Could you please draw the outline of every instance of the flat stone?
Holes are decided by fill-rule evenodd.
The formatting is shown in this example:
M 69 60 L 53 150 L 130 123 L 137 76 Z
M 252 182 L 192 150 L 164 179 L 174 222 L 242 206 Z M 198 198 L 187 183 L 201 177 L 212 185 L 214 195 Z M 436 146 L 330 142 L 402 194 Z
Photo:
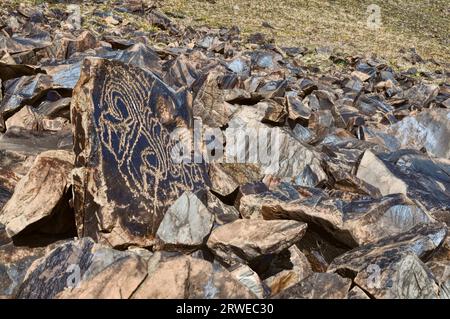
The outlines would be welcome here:
M 68 241 L 57 246 L 43 257 L 35 261 L 30 267 L 23 282 L 20 286 L 17 297 L 21 299 L 50 299 L 57 298 L 59 293 L 62 293 L 61 297 L 75 297 L 79 296 L 85 298 L 97 296 L 102 297 L 118 297 L 122 287 L 127 289 L 123 290 L 124 295 L 137 288 L 138 284 L 143 280 L 146 274 L 146 268 L 140 263 L 126 260 L 138 258 L 131 252 L 125 252 L 114 250 L 108 247 L 94 243 L 89 237 L 77 240 Z M 123 279 L 127 277 L 126 270 L 119 270 L 120 267 L 130 267 L 128 274 L 130 278 L 129 282 Z M 131 282 L 137 285 L 134 289 L 130 289 Z M 77 285 L 86 289 L 77 291 Z M 110 282 L 111 278 L 118 279 Z M 108 289 L 115 289 L 114 292 Z M 110 276 L 105 276 L 106 272 Z
M 244 263 L 253 260 L 259 256 L 277 253 L 299 241 L 306 231 L 307 225 L 296 221 L 279 220 L 275 221 L 255 220 L 242 220 L 242 219 L 224 225 L 214 229 L 209 238 L 207 244 L 208 247 L 214 254 L 227 263 L 232 264 L 236 262 Z
M 183 256 L 179 256 L 162 261 L 154 266 L 143 283 L 139 287 L 133 295 L 134 299 L 207 299 L 252 298 L 256 296 L 246 287 L 238 281 L 225 269 L 220 267 L 216 267 L 212 264 L 206 261 L 190 257 Z
M 277 299 L 346 299 L 351 285 L 351 280 L 340 276 L 336 274 L 324 273 L 314 273 L 297 284 L 285 290 L 272 298 Z
M 367 149 L 362 158 L 357 173 L 357 177 L 380 190 L 381 194 L 385 195 L 389 194 L 402 193 L 410 199 L 431 212 L 438 211 L 449 211 L 450 189 L 450 179 L 447 173 L 450 164 L 438 159 L 431 159 L 416 151 L 408 150 L 402 150 L 390 153 L 383 153 L 376 155 L 371 151 Z
M 347 202 L 337 199 L 329 198 L 322 196 L 316 196 L 287 200 L 279 198 L 271 201 L 267 200 L 262 203 L 261 212 L 265 219 L 287 218 L 304 222 L 312 223 L 345 245 L 352 247 L 375 241 L 387 236 L 399 234 L 412 228 L 419 223 L 427 223 L 435 221 L 432 217 L 417 206 L 411 201 L 399 194 L 395 194 L 378 199 L 356 200 Z

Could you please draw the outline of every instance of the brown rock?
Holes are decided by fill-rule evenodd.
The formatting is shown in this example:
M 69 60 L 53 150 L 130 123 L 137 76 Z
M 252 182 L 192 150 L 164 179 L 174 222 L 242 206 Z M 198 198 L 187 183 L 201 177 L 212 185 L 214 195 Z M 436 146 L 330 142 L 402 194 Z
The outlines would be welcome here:
M 274 221 L 256 220 L 238 220 L 233 222 L 219 227 L 213 230 L 208 240 L 207 245 L 210 250 L 221 259 L 227 263 L 232 264 L 236 262 L 246 262 L 251 261 L 260 256 L 277 253 L 290 246 L 301 239 L 306 230 L 307 225 L 299 222 L 283 220 Z
M 81 78 L 75 90 L 72 107 L 72 121 L 74 125 L 74 138 L 77 169 L 74 178 L 75 207 L 77 216 L 77 225 L 80 235 L 91 236 L 96 240 L 108 242 L 112 246 L 135 244 L 142 245 L 149 245 L 153 243 L 157 229 L 167 210 L 184 191 L 194 191 L 204 187 L 207 180 L 205 166 L 200 164 L 176 163 L 169 152 L 176 145 L 169 135 L 175 127 L 188 128 L 193 120 L 188 114 L 183 96 L 177 95 L 161 81 L 151 74 L 134 67 L 111 61 L 96 59 L 87 59 L 84 64 Z M 150 94 L 145 88 L 152 87 Z M 117 126 L 119 122 L 129 124 Z
M 246 287 L 234 279 L 232 275 L 226 270 L 220 267 L 216 267 L 212 264 L 206 261 L 184 256 L 180 256 L 163 261 L 159 263 L 150 271 L 148 276 L 135 292 L 132 298 L 139 299 L 207 299 L 215 299 L 219 298 L 223 299 L 234 298 L 256 298 L 251 291 Z
M 65 151 L 49 151 L 43 153 L 38 156 L 30 170 L 20 181 L 17 185 L 11 198 L 0 213 L 0 223 L 4 224 L 8 233 L 11 237 L 16 235 L 31 225 L 51 216 L 66 214 L 64 202 L 71 185 L 70 176 L 74 160 L 72 153 Z M 58 230 L 63 231 L 72 225 L 63 225 L 56 226 L 55 232 Z
M 340 276 L 336 274 L 324 273 L 315 273 L 297 284 L 283 291 L 274 297 L 274 299 L 346 299 L 351 285 L 351 280 Z

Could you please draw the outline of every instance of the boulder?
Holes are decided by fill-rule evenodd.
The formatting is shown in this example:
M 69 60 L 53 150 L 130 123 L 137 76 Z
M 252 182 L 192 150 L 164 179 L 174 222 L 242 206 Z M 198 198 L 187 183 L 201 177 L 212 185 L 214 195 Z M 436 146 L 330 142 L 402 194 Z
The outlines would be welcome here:
M 245 263 L 263 255 L 275 254 L 299 241 L 306 231 L 307 225 L 300 222 L 284 220 L 276 220 L 272 221 L 240 219 L 216 228 L 212 232 L 207 243 L 208 248 L 218 257 L 225 262 L 229 264 L 233 264 L 237 262 Z
M 67 151 L 48 151 L 38 155 L 29 171 L 19 182 L 16 186 L 13 195 L 0 212 L 0 223 L 4 224 L 10 237 L 17 235 L 28 227 L 34 224 L 42 231 L 47 227 L 50 232 L 61 233 L 70 232 L 73 227 L 73 213 L 68 206 L 68 201 L 71 196 L 70 190 L 71 184 L 70 174 L 73 167 L 74 158 L 72 153 Z M 60 221 L 60 225 L 49 225 L 45 226 L 45 219 L 54 218 Z M 41 222 L 39 226 L 35 224 Z
M 78 298 L 108 297 L 109 298 L 128 297 L 146 277 L 146 265 L 143 261 L 139 261 L 140 257 L 133 253 L 114 250 L 108 247 L 94 243 L 90 237 L 61 243 L 45 254 L 42 258 L 35 260 L 31 266 L 18 290 L 17 298 L 28 299 Z
M 275 299 L 346 299 L 352 282 L 350 279 L 344 278 L 336 274 L 326 273 L 314 273 L 297 284 L 290 287 L 273 297 Z
M 159 239 L 167 246 L 193 247 L 202 245 L 209 234 L 213 225 L 214 220 L 214 216 L 208 209 L 198 196 L 199 195 L 189 192 L 184 192 L 170 207 L 165 214 L 156 234 Z
M 206 261 L 190 257 L 182 256 L 178 256 L 162 261 L 154 265 L 146 278 L 131 297 L 137 299 L 206 299 L 255 298 L 255 295 L 245 286 L 238 281 L 225 269 L 214 265 Z
M 334 259 L 327 272 L 334 272 L 353 279 L 355 283 L 374 298 L 436 298 L 438 294 L 438 287 L 431 272 L 424 263 L 429 257 L 443 242 L 447 233 L 447 228 L 441 224 L 420 224 L 409 231 L 398 235 L 386 238 L 378 242 L 359 247 Z
M 74 127 L 74 138 L 76 161 L 76 171 L 74 175 L 74 199 L 79 235 L 90 236 L 99 241 L 106 242 L 113 246 L 136 244 L 146 246 L 154 243 L 155 235 L 167 209 L 186 191 L 195 191 L 207 185 L 206 167 L 202 164 L 188 163 L 177 163 L 171 155 L 171 151 L 176 145 L 170 134 L 177 128 L 189 128 L 192 121 L 186 101 L 182 96 L 178 95 L 152 74 L 131 66 L 126 66 L 118 62 L 99 59 L 87 59 L 84 63 L 81 78 L 74 91 L 72 107 L 72 120 Z

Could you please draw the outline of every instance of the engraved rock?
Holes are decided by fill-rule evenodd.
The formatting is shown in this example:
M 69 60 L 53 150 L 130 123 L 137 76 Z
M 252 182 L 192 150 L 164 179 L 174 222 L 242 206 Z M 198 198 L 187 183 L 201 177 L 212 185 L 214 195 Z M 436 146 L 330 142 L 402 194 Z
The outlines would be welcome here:
M 178 95 L 151 73 L 117 62 L 99 59 L 87 59 L 84 63 L 81 78 L 75 89 L 72 106 L 72 120 L 74 127 L 74 140 L 76 160 L 76 171 L 74 175 L 74 197 L 78 231 L 80 236 L 90 236 L 96 240 L 106 242 L 113 246 L 127 245 L 131 244 L 148 245 L 153 243 L 156 232 L 168 208 L 186 191 L 194 191 L 204 187 L 207 182 L 206 169 L 204 165 L 192 163 L 176 163 L 171 152 L 175 149 L 175 142 L 170 135 L 176 128 L 189 128 L 192 121 L 191 114 L 184 95 Z

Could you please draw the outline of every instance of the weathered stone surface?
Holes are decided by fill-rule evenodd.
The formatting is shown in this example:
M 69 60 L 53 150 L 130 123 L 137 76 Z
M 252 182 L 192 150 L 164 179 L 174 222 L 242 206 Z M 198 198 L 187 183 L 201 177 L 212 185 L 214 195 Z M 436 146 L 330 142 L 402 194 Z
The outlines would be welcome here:
M 100 272 L 86 280 L 82 280 L 78 285 L 72 288 L 67 288 L 55 296 L 56 299 L 129 299 L 145 278 L 147 274 L 147 263 L 137 255 L 130 255 L 113 262 Z
M 233 146 L 226 149 L 226 155 L 227 161 L 236 161 L 259 165 L 261 174 L 268 174 L 278 177 L 287 182 L 295 181 L 298 176 L 308 167 L 313 171 L 316 176 L 318 183 L 325 181 L 327 177 L 321 166 L 321 155 L 309 146 L 298 140 L 287 129 L 279 127 L 270 127 L 260 122 L 264 116 L 261 110 L 250 107 L 243 107 L 233 115 L 225 132 L 225 140 L 227 144 L 231 144 Z M 267 154 L 258 154 L 258 150 L 267 152 Z M 249 143 L 244 142 L 248 136 Z
M 450 238 L 448 235 L 445 241 L 437 250 L 426 264 L 434 276 L 436 282 L 439 286 L 439 298 L 444 299 L 450 299 Z
M 165 214 L 156 234 L 159 239 L 166 245 L 172 246 L 199 246 L 204 243 L 205 238 L 209 235 L 214 221 L 214 215 L 208 209 L 198 196 L 199 195 L 189 192 L 185 192 L 170 207 Z
M 42 153 L 38 156 L 30 170 L 20 181 L 17 185 L 11 198 L 3 208 L 0 213 L 0 223 L 4 224 L 10 237 L 17 235 L 29 226 L 52 216 L 56 218 L 60 217 L 61 224 L 54 227 L 53 231 L 60 233 L 70 231 L 72 224 L 62 216 L 66 215 L 70 216 L 67 200 L 67 196 L 71 185 L 70 177 L 70 173 L 73 167 L 74 157 L 70 152 L 64 151 L 50 151 Z
M 51 76 L 42 74 L 39 74 L 35 76 L 26 76 L 19 78 L 10 80 L 5 83 L 5 95 L 1 103 L 0 110 L 2 116 L 5 120 L 20 109 L 25 103 L 32 104 L 53 87 L 53 80 Z
M 266 200 L 262 203 L 261 212 L 265 219 L 287 218 L 313 224 L 343 243 L 351 247 L 375 241 L 391 235 L 395 235 L 408 230 L 420 223 L 432 222 L 435 220 L 411 201 L 399 194 L 382 197 L 377 200 L 369 199 L 346 202 L 338 199 L 328 198 L 321 196 L 315 196 L 290 200 L 277 199 L 272 201 Z
M 307 258 L 295 244 L 289 248 L 287 250 L 289 257 L 286 261 L 281 258 L 274 258 L 279 260 L 272 261 L 272 264 L 269 270 L 269 274 L 275 272 L 275 274 L 263 280 L 264 282 L 270 289 L 272 297 L 273 296 L 286 289 L 294 285 L 313 274 L 311 266 Z M 283 255 L 283 252 L 278 255 L 279 256 Z M 281 269 L 281 271 L 277 271 Z
M 12 127 L 4 134 L 0 135 L 0 149 L 20 154 L 24 156 L 36 156 L 43 152 L 51 150 L 72 150 L 73 146 L 71 129 L 63 129 L 57 132 L 43 131 L 36 132 L 27 130 L 19 127 Z
M 275 221 L 253 220 L 238 220 L 233 222 L 219 227 L 213 230 L 208 240 L 207 245 L 209 249 L 226 263 L 232 264 L 236 262 L 248 262 L 262 255 L 274 254 L 283 250 L 301 239 L 307 228 L 307 224 L 294 221 L 281 220 Z
M 25 276 L 28 269 L 35 260 L 43 256 L 45 252 L 45 248 L 36 248 L 32 249 L 28 248 L 14 247 L 13 243 L 2 245 L 0 240 L 0 298 L 6 297 L 11 298 L 15 297 L 17 291 Z
M 140 263 L 126 260 L 138 258 L 133 253 L 119 251 L 94 243 L 89 237 L 77 240 L 65 242 L 50 251 L 43 257 L 37 260 L 31 265 L 19 289 L 17 298 L 46 299 L 52 299 L 62 292 L 62 297 L 92 297 L 96 296 L 111 297 L 118 297 L 122 286 L 125 294 L 130 292 L 129 286 L 133 282 L 138 285 L 136 278 L 144 279 L 145 275 L 145 266 Z M 130 282 L 125 281 L 123 275 L 126 270 L 119 270 L 120 266 L 130 268 Z M 65 289 L 74 287 L 78 284 L 83 285 L 85 292 L 75 290 L 64 291 Z M 102 274 L 105 270 L 109 273 L 109 278 Z M 117 280 L 109 283 L 111 276 Z M 118 291 L 109 291 L 109 289 L 118 289 Z M 93 286 L 89 283 L 94 279 Z
M 266 295 L 264 287 L 257 273 L 253 271 L 250 267 L 246 265 L 240 264 L 235 268 L 230 271 L 231 275 L 238 281 L 245 286 L 257 296 L 258 298 L 262 298 Z
M 401 193 L 428 210 L 433 211 L 449 211 L 450 195 L 450 179 L 447 173 L 449 164 L 438 159 L 434 160 L 416 152 L 408 150 L 376 155 L 368 149 L 361 160 L 357 173 L 357 177 L 373 186 L 378 188 L 383 195 Z
M 232 193 L 241 185 L 262 179 L 262 175 L 258 166 L 250 164 L 228 163 L 210 163 L 208 174 L 211 181 L 211 189 L 220 195 L 225 196 L 229 195 Z
M 38 114 L 29 106 L 25 106 L 19 111 L 6 121 L 6 129 L 10 129 L 12 127 L 19 127 L 28 130 L 34 131 L 38 131 L 42 127 L 41 120 Z
M 370 298 L 362 289 L 357 286 L 354 286 L 348 293 L 348 299 L 370 299 Z
M 404 118 L 403 120 L 391 126 L 388 132 L 394 136 L 399 140 L 401 148 L 411 148 L 419 150 L 425 148 L 429 154 L 437 157 L 450 158 L 450 144 L 448 137 L 450 134 L 450 111 L 443 109 L 434 109 L 432 110 L 424 110 L 417 115 Z
M 336 272 L 344 276 L 354 278 L 354 282 L 375 298 L 435 298 L 438 294 L 438 287 L 431 272 L 423 263 L 430 255 L 445 239 L 447 232 L 446 227 L 439 224 L 426 225 L 422 224 L 415 227 L 408 232 L 384 239 L 376 243 L 366 245 L 355 249 L 336 258 L 328 268 L 328 272 Z
M 236 202 L 236 206 L 243 217 L 253 219 L 263 219 L 262 208 L 266 202 L 268 204 L 276 202 L 294 200 L 298 199 L 301 197 L 297 190 L 290 184 L 282 182 L 277 178 L 270 175 L 267 175 L 263 182 L 259 182 L 246 184 L 240 187 Z
M 351 285 L 351 280 L 340 276 L 336 274 L 324 273 L 314 273 L 297 284 L 283 291 L 274 297 L 276 299 L 346 299 Z
M 237 108 L 237 107 L 225 101 L 224 96 L 225 92 L 219 88 L 218 77 L 223 74 L 218 71 L 210 71 L 207 75 L 202 78 L 202 84 L 196 95 L 193 106 L 193 115 L 201 118 L 203 123 L 211 127 L 221 127 L 225 125 Z
M 210 192 L 207 193 L 208 203 L 208 209 L 214 214 L 215 218 L 215 223 L 219 225 L 225 224 L 236 220 L 240 218 L 240 214 L 234 206 L 228 205 L 224 203 L 214 195 Z
M 165 299 L 169 298 L 186 299 L 215 299 L 219 298 L 223 299 L 234 298 L 255 298 L 254 294 L 246 287 L 234 279 L 232 275 L 226 270 L 220 267 L 216 267 L 212 264 L 206 261 L 194 258 L 184 256 L 180 256 L 163 261 L 153 266 L 146 279 L 139 287 L 133 295 L 134 299 Z
M 183 100 L 162 82 L 151 74 L 133 67 L 127 67 L 120 63 L 97 59 L 87 59 L 84 64 L 81 78 L 75 90 L 72 107 L 72 120 L 74 124 L 74 139 L 77 171 L 74 178 L 75 204 L 79 233 L 84 236 L 92 236 L 95 240 L 105 241 L 114 246 L 134 243 L 142 245 L 150 244 L 165 213 L 170 205 L 186 190 L 194 191 L 204 186 L 207 179 L 204 166 L 196 164 L 174 163 L 169 151 L 175 142 L 171 140 L 170 133 L 175 127 L 188 128 L 191 122 L 188 107 Z M 119 127 L 118 123 L 129 123 Z
M 397 63 L 407 71 L 399 71 L 375 55 L 349 55 L 338 47 L 279 47 L 276 40 L 284 31 L 271 21 L 261 23 L 266 33 L 241 34 L 238 26 L 214 28 L 198 25 L 186 10 L 168 10 L 158 1 L 84 1 L 79 15 L 78 6 L 67 6 L 61 1 L 29 1 L 3 0 L 0 10 L 0 298 L 265 298 L 279 296 L 298 298 L 450 298 L 448 239 L 443 240 L 450 224 L 450 160 L 449 127 L 450 93 L 448 64 L 431 55 L 423 59 L 415 48 L 400 50 Z M 75 161 L 62 165 L 48 158 L 49 152 L 75 154 Z

